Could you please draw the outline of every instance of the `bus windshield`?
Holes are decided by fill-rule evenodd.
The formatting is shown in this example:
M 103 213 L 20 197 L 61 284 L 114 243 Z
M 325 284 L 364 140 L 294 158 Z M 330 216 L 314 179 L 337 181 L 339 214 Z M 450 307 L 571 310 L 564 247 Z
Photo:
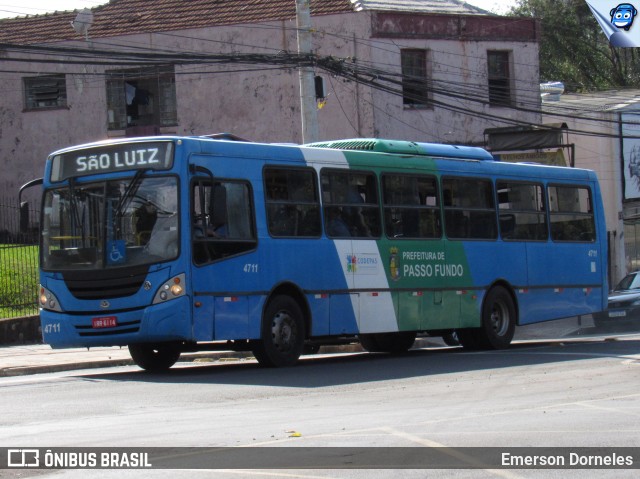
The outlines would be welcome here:
M 134 177 L 78 185 L 73 179 L 68 186 L 47 190 L 44 197 L 41 245 L 43 270 L 91 270 L 156 263 L 176 258 L 178 254 L 178 193 L 177 178 L 168 176 L 145 176 L 146 170 L 139 170 Z

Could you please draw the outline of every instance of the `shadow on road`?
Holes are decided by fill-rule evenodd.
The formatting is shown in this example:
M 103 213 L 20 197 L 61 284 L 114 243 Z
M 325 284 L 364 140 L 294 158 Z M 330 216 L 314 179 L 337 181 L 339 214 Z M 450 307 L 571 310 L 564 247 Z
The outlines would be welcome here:
M 254 361 L 242 361 L 222 363 L 198 363 L 191 366 L 176 367 L 164 373 L 150 373 L 143 371 L 134 371 L 84 374 L 85 378 L 105 380 L 180 384 L 182 383 L 269 386 L 299 388 L 315 388 L 417 377 L 427 378 L 439 375 L 547 364 L 557 364 L 567 361 L 586 361 L 609 356 L 613 359 L 630 359 L 640 361 L 631 356 L 640 355 L 640 337 L 635 335 L 626 337 L 617 333 L 613 337 L 591 324 L 583 328 L 575 326 L 575 317 L 565 324 L 555 321 L 551 324 L 519 328 L 516 340 L 508 350 L 473 352 L 457 347 L 436 347 L 412 350 L 405 355 L 393 356 L 382 354 L 359 353 L 347 355 L 326 355 L 303 357 L 295 367 L 274 369 L 262 368 Z M 553 333 L 554 340 L 539 338 L 549 333 Z

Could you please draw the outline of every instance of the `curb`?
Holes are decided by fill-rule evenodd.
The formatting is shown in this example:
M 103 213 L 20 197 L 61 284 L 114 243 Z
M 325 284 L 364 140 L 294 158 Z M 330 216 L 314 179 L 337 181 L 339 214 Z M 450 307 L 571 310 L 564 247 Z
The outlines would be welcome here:
M 120 358 L 116 359 L 105 359 L 73 362 L 19 366 L 4 368 L 0 368 L 0 377 L 12 377 L 37 374 L 63 372 L 82 369 L 92 369 L 123 366 L 132 366 L 136 363 L 130 358 Z M 181 357 L 176 364 L 185 363 L 204 362 L 208 362 L 222 361 L 226 359 L 234 360 L 253 357 L 252 353 L 218 352 L 215 353 L 207 352 L 201 353 L 188 353 L 188 355 Z
M 132 360 L 121 359 L 123 360 L 106 360 L 85 362 L 58 364 L 14 367 L 4 368 L 0 369 L 0 377 L 12 377 L 48 373 L 52 373 L 69 371 L 81 369 L 90 369 L 108 367 L 125 366 L 134 364 Z

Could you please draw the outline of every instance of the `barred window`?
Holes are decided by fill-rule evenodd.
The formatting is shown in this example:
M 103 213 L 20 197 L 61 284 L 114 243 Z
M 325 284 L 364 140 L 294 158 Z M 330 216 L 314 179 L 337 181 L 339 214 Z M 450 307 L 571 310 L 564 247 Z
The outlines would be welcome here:
M 408 107 L 425 107 L 429 106 L 430 96 L 428 85 L 429 76 L 428 71 L 428 51 L 423 49 L 402 49 L 401 54 L 402 88 L 403 94 L 403 104 Z
M 23 78 L 25 97 L 25 109 L 30 110 L 67 107 L 66 77 L 63 73 L 62 75 L 45 75 L 33 77 L 27 77 Z
M 107 99 L 108 129 L 112 130 L 116 129 L 155 127 L 172 126 L 177 124 L 177 110 L 175 84 L 175 71 L 172 65 L 167 66 L 111 71 L 107 73 L 106 87 Z M 147 130 L 139 130 L 143 132 Z
M 487 61 L 488 63 L 488 81 L 489 103 L 492 106 L 509 106 L 513 103 L 512 94 L 511 77 L 510 52 L 506 51 L 488 51 Z

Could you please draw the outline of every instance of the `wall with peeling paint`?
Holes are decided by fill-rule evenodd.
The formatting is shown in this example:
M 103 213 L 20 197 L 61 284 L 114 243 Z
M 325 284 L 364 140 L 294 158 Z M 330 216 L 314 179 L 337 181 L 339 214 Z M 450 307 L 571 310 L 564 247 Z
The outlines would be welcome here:
M 41 175 L 46 156 L 52 151 L 70 145 L 126 135 L 124 131 L 108 131 L 104 70 L 114 70 L 115 66 L 66 64 L 64 58 L 57 64 L 17 61 L 0 51 L 4 71 L 17 73 L 3 73 L 4 93 L 0 108 L 0 157 L 3 173 L 0 179 L 0 187 L 7 193 L 16 192 L 27 181 Z M 400 50 L 405 47 L 430 50 L 433 78 L 456 89 L 462 83 L 471 83 L 473 92 L 486 91 L 486 53 L 488 49 L 507 49 L 513 51 L 516 104 L 536 109 L 540 92 L 531 86 L 538 83 L 538 48 L 536 39 L 497 41 L 468 37 L 453 38 L 402 30 L 406 17 L 381 17 L 373 11 L 344 14 L 314 17 L 313 41 L 317 54 L 357 60 L 396 73 L 400 73 Z M 202 65 L 176 66 L 177 125 L 160 129 L 164 134 L 194 135 L 227 132 L 256 141 L 299 143 L 301 139 L 298 72 L 294 69 L 234 64 L 209 67 Z M 482 143 L 484 128 L 508 125 L 436 107 L 432 109 L 409 109 L 403 106 L 402 97 L 379 91 L 318 72 L 325 79 L 326 103 L 318 112 L 320 138 L 324 140 L 354 137 L 380 137 L 452 143 Z M 239 26 L 229 26 L 162 33 L 151 33 L 85 41 L 55 43 L 60 46 L 122 50 L 129 46 L 170 51 L 229 53 L 236 52 L 273 53 L 296 50 L 295 20 Z M 66 73 L 67 108 L 25 112 L 22 78 L 46 73 Z M 484 106 L 475 102 L 455 100 L 457 106 L 473 111 L 540 123 L 540 114 Z M 429 16 L 425 15 L 419 25 L 429 25 Z M 447 94 L 434 94 L 434 99 L 447 99 Z M 449 18 L 449 23 L 460 29 L 460 24 Z

